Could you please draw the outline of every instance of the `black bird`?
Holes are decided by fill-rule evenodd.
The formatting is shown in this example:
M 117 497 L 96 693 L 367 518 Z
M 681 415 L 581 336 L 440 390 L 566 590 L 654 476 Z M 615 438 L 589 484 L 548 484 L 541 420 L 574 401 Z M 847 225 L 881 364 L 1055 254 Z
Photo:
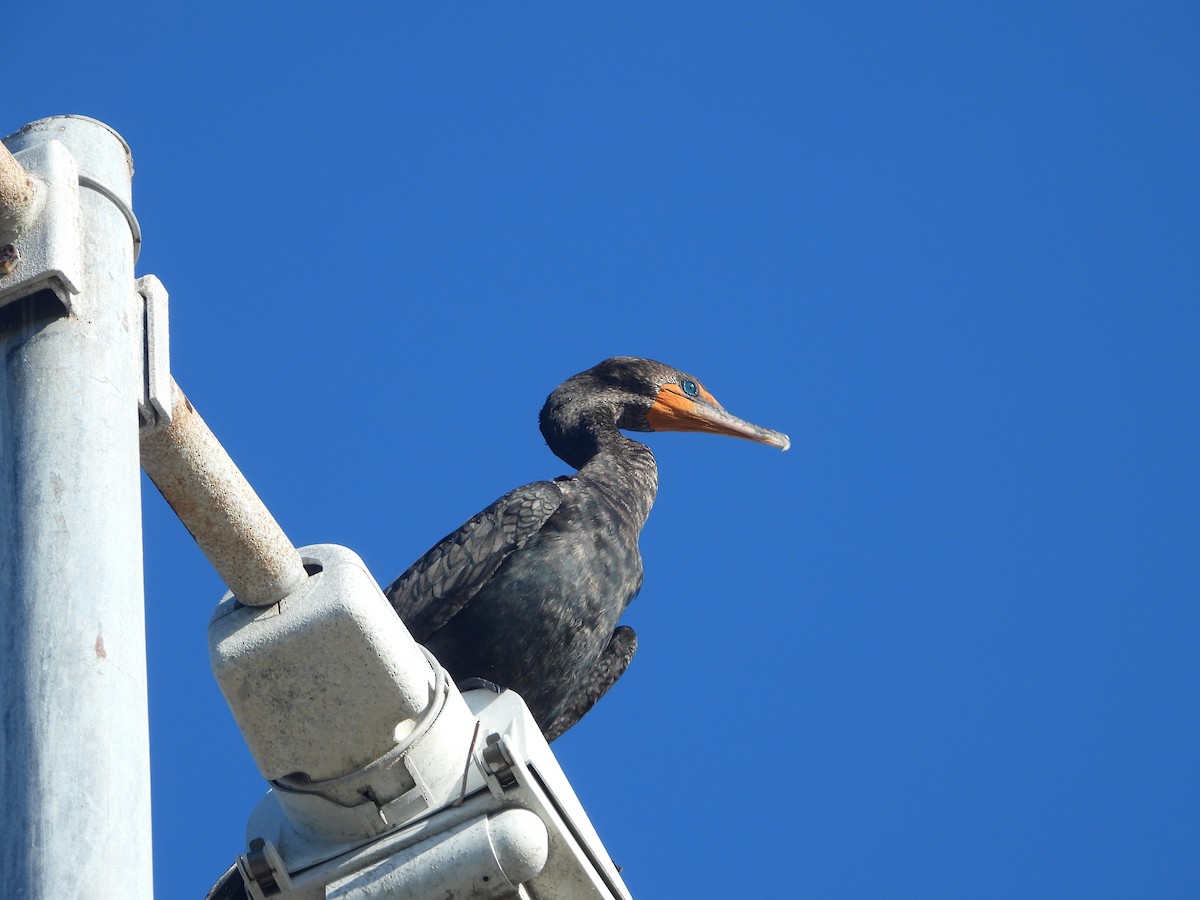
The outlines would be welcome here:
M 386 595 L 417 641 L 424 644 L 455 679 L 481 678 L 519 692 L 548 739 L 553 740 L 583 716 L 623 673 L 637 648 L 634 631 L 616 622 L 642 585 L 643 569 L 637 541 L 657 492 L 657 466 L 649 448 L 622 435 L 620 431 L 703 431 L 747 439 L 787 449 L 791 440 L 784 434 L 755 426 L 728 413 L 694 377 L 652 360 L 617 356 L 569 379 L 551 393 L 540 413 L 540 429 L 550 449 L 579 473 L 523 486 L 505 495 L 431 548 L 387 589 Z

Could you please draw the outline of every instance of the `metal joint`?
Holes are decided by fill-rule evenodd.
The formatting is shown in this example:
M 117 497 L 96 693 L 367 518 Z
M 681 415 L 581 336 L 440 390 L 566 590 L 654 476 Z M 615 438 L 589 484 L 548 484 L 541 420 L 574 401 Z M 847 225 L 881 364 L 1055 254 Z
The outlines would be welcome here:
M 255 838 L 250 842 L 248 851 L 241 859 L 243 875 L 248 887 L 264 898 L 276 897 L 291 888 L 291 881 L 283 861 L 273 843 L 262 838 Z
M 517 764 L 502 736 L 496 732 L 487 736 L 482 753 L 484 768 L 498 783 L 501 790 L 507 790 L 518 785 L 518 781 L 512 768 Z
M 77 161 L 63 144 L 56 140 L 47 140 L 15 153 L 13 157 L 29 174 L 34 185 L 34 201 L 7 223 L 3 237 L 3 263 L 0 267 L 0 307 L 46 289 L 52 290 L 68 313 L 73 312 L 74 298 L 82 288 L 82 245 L 80 199 L 80 178 Z

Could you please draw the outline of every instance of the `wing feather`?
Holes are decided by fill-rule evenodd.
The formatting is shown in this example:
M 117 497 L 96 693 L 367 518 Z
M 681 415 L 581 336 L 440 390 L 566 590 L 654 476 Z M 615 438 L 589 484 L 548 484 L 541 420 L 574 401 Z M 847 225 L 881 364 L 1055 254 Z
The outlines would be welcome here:
M 529 484 L 509 492 L 437 543 L 385 590 L 386 596 L 418 642 L 424 642 L 469 603 L 507 558 L 540 530 L 562 502 L 562 490 L 556 482 L 542 481 Z
M 616 627 L 608 644 L 589 674 L 589 681 L 581 686 L 560 709 L 553 722 L 543 731 L 548 742 L 553 741 L 582 718 L 624 673 L 632 659 L 637 647 L 637 638 L 633 629 L 624 625 Z

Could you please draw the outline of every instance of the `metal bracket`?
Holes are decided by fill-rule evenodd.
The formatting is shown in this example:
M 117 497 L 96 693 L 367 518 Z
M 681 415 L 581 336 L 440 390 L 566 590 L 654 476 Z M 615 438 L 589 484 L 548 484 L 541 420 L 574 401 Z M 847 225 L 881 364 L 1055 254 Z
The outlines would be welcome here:
M 0 235 L 0 253 L 7 261 L 0 269 L 0 307 L 41 290 L 50 289 L 56 294 L 68 314 L 73 312 L 73 296 L 79 293 L 82 283 L 82 243 L 80 205 L 80 177 L 76 160 L 63 144 L 54 139 L 27 148 L 12 155 L 35 181 L 37 196 L 32 206 Z
M 139 401 L 139 414 L 142 427 L 170 424 L 172 417 L 172 403 L 169 352 L 169 325 L 168 308 L 169 294 L 159 279 L 152 274 L 137 278 L 136 287 L 142 301 L 142 339 L 139 344 L 143 376 Z
M 519 781 L 513 771 L 516 761 L 504 737 L 497 733 L 487 735 L 482 753 L 482 771 L 492 793 L 498 797 L 505 791 L 517 785 Z
M 285 865 L 273 843 L 260 838 L 254 838 L 250 843 L 248 852 L 239 858 L 238 863 L 250 894 L 255 900 L 276 896 L 292 888 L 291 880 Z

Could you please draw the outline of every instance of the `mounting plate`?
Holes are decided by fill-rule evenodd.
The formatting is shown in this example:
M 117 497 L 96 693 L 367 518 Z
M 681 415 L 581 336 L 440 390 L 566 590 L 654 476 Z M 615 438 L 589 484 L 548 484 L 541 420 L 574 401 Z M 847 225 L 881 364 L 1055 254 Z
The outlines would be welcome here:
M 15 248 L 15 253 L 0 273 L 0 307 L 45 289 L 53 290 L 68 313 L 73 312 L 73 297 L 79 293 L 82 283 L 82 244 L 78 165 L 71 153 L 58 140 L 48 140 L 14 153 L 14 157 L 35 181 L 37 196 L 31 208 L 0 230 L 0 245 Z

